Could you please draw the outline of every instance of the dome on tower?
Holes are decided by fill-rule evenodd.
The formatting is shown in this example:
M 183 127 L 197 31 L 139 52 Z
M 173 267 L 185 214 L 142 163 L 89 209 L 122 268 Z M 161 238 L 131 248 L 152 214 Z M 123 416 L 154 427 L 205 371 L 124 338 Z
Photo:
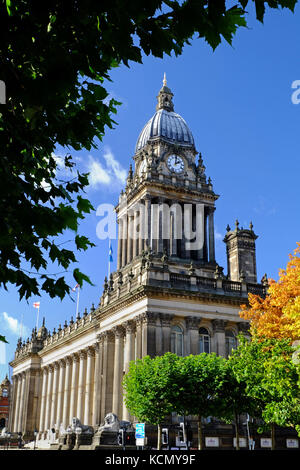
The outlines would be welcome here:
M 137 152 L 143 148 L 148 142 L 157 138 L 162 138 L 172 143 L 189 146 L 194 146 L 194 141 L 193 136 L 186 122 L 180 115 L 174 112 L 174 108 L 172 100 L 173 95 L 170 89 L 166 85 L 166 78 L 164 77 L 163 87 L 161 89 L 158 96 L 158 103 L 155 114 L 153 116 L 146 124 L 139 135 L 136 145 L 135 152 Z

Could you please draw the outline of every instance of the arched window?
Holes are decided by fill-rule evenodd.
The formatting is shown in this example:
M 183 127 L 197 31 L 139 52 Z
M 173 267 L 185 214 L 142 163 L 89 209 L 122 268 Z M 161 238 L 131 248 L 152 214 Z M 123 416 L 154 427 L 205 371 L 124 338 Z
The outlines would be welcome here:
M 176 325 L 172 327 L 171 332 L 171 351 L 179 356 L 183 356 L 183 332 L 181 328 L 177 325 Z
M 8 391 L 5 387 L 3 390 L 2 388 L 2 396 L 4 397 L 8 397 Z
M 210 353 L 210 337 L 209 332 L 203 327 L 199 329 L 199 353 L 204 353 L 202 352 L 209 353 Z
M 225 335 L 226 353 L 226 357 L 228 357 L 231 353 L 233 349 L 236 349 L 237 345 L 236 337 L 235 336 L 233 332 L 229 330 L 226 330 Z
M 5 418 L 1 418 L 0 421 L 0 429 L 4 428 L 5 426 Z

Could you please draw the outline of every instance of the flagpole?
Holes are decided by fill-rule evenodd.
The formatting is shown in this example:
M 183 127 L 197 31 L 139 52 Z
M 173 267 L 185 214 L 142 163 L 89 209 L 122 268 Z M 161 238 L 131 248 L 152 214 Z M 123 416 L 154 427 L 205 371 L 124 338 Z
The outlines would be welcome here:
M 21 321 L 20 330 L 20 337 L 22 340 L 23 330 L 23 315 L 24 315 L 22 311 Z
M 108 281 L 110 277 L 110 265 L 111 253 L 110 254 L 111 247 L 111 243 L 109 238 L 109 253 L 108 268 Z
M 79 300 L 80 286 L 78 286 L 77 297 L 76 313 L 76 319 L 78 315 L 79 304 Z
M 38 327 L 39 315 L 39 307 L 40 309 L 39 305 L 37 309 L 37 314 L 36 327 L 36 331 L 38 331 Z

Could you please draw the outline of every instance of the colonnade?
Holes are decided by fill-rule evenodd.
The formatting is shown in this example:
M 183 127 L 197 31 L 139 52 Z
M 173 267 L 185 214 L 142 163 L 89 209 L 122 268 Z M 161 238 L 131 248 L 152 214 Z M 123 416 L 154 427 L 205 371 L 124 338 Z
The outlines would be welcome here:
M 166 252 L 170 256 L 178 257 L 184 259 L 194 259 L 215 262 L 214 217 L 214 207 L 201 204 L 187 204 L 161 197 L 153 198 L 147 195 L 131 208 L 127 209 L 118 219 L 119 228 L 117 269 L 121 268 L 132 261 L 135 257 L 141 255 L 143 251 L 151 248 L 153 252 L 160 253 Z M 186 236 L 189 229 L 198 237 L 201 233 L 201 247 L 188 249 L 187 242 L 193 242 L 192 238 Z
M 96 342 L 87 347 L 35 370 L 29 369 L 13 376 L 13 410 L 9 427 L 13 432 L 26 431 L 33 432 L 36 428 L 40 433 L 52 428 L 59 430 L 61 426 L 66 429 L 73 417 L 78 418 L 82 424 L 96 426 L 103 422 L 105 415 L 110 412 L 115 413 L 120 419 L 127 420 L 131 419 L 123 399 L 122 382 L 124 374 L 128 372 L 130 361 L 149 355 L 153 357 L 172 350 L 171 341 L 173 325 L 181 325 L 182 333 L 183 355 L 199 354 L 199 326 L 202 320 L 198 317 L 186 317 L 183 323 L 177 323 L 174 315 L 147 311 L 131 320 L 126 321 L 98 335 Z M 225 356 L 225 332 L 226 322 L 222 320 L 213 320 L 206 323 L 211 336 L 211 351 Z

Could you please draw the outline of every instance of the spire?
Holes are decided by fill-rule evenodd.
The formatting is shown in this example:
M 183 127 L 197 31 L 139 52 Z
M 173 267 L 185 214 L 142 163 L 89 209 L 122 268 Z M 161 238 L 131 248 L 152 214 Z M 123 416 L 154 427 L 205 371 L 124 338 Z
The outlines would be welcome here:
M 166 87 L 167 86 L 166 73 L 164 72 L 163 87 Z
M 174 105 L 172 101 L 173 94 L 168 86 L 167 87 L 166 73 L 164 73 L 163 84 L 162 88 L 161 88 L 157 97 L 158 101 L 158 103 L 156 107 L 156 110 L 164 109 L 167 111 L 174 111 Z

